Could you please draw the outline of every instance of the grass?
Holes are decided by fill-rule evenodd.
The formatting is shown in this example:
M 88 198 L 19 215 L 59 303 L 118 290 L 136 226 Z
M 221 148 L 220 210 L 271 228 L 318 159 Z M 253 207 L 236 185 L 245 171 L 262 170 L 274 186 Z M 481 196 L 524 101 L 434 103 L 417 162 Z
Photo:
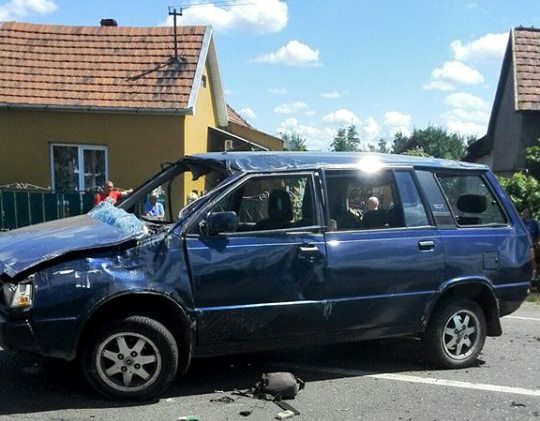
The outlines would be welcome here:
M 540 304 L 540 292 L 531 292 L 528 296 L 526 300 L 527 302 L 531 302 L 535 303 Z

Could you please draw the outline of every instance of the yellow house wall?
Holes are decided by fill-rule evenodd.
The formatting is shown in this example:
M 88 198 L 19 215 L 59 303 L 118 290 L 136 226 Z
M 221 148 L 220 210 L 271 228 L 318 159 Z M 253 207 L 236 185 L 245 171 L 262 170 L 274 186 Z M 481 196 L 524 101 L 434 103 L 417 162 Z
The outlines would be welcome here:
M 175 161 L 183 155 L 184 116 L 143 115 L 127 114 L 84 113 L 16 110 L 0 110 L 0 185 L 10 183 L 23 182 L 45 187 L 51 186 L 50 155 L 50 143 L 61 143 L 83 145 L 100 145 L 108 147 L 108 159 L 109 177 L 119 188 L 128 188 L 136 186 L 158 171 L 160 163 Z
M 230 121 L 229 126 L 231 133 L 235 134 L 247 140 L 249 140 L 273 151 L 279 151 L 283 150 L 283 140 L 278 138 L 251 128 L 234 123 Z
M 208 76 L 208 66 L 203 73 L 206 78 L 206 88 L 201 84 L 195 104 L 194 115 L 186 116 L 185 123 L 185 148 L 184 153 L 187 155 L 197 153 L 207 152 L 208 148 L 208 126 L 217 127 L 217 115 L 213 99 L 211 82 Z M 190 177 L 185 177 L 184 182 L 184 200 L 187 200 L 187 194 L 193 190 L 197 190 L 199 193 L 204 191 L 204 181 L 202 177 L 196 181 L 191 180 Z

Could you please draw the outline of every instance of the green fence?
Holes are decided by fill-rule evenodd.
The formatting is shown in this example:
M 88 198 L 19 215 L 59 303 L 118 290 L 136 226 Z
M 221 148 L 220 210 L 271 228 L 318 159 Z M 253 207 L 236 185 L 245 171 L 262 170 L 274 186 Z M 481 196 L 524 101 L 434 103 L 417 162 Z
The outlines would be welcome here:
M 80 193 L 76 192 L 62 193 L 55 193 L 48 191 L 25 191 L 13 189 L 0 189 L 0 230 L 9 230 L 43 222 L 82 214 L 88 212 L 93 206 L 94 193 Z

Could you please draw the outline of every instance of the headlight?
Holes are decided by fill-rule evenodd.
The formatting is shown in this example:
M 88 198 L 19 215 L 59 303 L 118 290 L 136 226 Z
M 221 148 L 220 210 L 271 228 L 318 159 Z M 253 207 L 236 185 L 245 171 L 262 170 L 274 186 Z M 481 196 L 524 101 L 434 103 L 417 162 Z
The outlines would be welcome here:
M 17 283 L 19 284 L 8 283 L 4 283 L 2 289 L 3 296 L 5 304 L 12 308 L 28 308 L 32 306 L 33 298 L 33 284 L 28 282 Z

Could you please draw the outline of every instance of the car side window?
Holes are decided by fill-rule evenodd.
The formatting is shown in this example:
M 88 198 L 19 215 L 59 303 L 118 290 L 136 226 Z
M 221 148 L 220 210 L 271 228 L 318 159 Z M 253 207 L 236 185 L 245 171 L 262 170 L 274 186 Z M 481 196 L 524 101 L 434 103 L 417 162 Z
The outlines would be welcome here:
M 313 198 L 313 184 L 311 174 L 296 175 L 256 176 L 250 178 L 220 199 L 208 212 L 221 212 L 234 211 L 238 216 L 239 223 L 237 232 L 272 230 L 312 226 L 316 224 L 315 204 Z
M 395 176 L 399 191 L 406 225 L 408 227 L 414 227 L 427 226 L 429 224 L 425 208 L 411 173 L 407 171 L 396 171 Z
M 468 226 L 492 224 L 506 224 L 507 220 L 499 204 L 482 176 L 475 175 L 437 174 L 438 179 L 459 226 Z
M 326 177 L 329 217 L 329 229 L 333 231 L 362 230 L 401 227 L 405 226 L 403 211 L 399 200 L 394 179 L 391 171 L 380 171 L 375 174 L 370 174 L 357 171 L 327 171 Z
M 415 172 L 418 180 L 425 195 L 435 222 L 441 228 L 447 227 L 455 228 L 455 222 L 445 199 L 435 178 L 435 176 L 431 171 L 423 170 L 416 170 Z

